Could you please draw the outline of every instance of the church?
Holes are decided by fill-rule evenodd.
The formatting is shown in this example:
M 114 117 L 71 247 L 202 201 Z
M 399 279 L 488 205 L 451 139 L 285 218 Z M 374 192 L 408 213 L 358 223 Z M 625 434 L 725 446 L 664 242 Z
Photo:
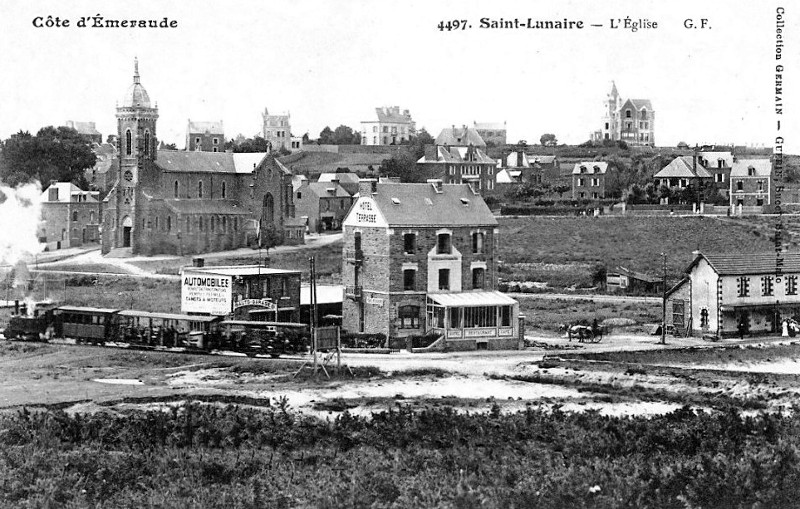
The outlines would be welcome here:
M 118 131 L 118 170 L 113 178 L 113 186 L 103 201 L 102 252 L 138 255 L 168 254 L 187 255 L 261 245 L 270 246 L 285 243 L 302 243 L 302 223 L 295 216 L 290 170 L 269 153 L 237 153 L 164 150 L 158 148 L 157 135 L 158 106 L 153 104 L 140 79 L 138 61 L 134 62 L 133 80 L 116 112 Z

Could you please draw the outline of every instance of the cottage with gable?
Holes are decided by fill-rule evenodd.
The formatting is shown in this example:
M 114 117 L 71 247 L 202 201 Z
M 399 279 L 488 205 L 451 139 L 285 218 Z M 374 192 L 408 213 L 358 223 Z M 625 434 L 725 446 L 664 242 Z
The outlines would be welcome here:
M 675 330 L 678 335 L 707 335 L 720 338 L 738 335 L 780 333 L 783 319 L 800 315 L 800 296 L 798 292 L 800 280 L 800 253 L 783 252 L 779 258 L 774 252 L 748 253 L 707 254 L 695 251 L 693 260 L 685 271 L 686 277 L 667 292 L 667 327 Z

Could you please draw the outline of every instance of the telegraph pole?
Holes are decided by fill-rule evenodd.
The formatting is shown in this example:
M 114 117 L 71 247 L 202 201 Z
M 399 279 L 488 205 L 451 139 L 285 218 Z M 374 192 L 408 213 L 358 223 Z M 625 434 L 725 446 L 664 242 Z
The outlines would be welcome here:
M 666 258 L 667 260 L 666 253 L 662 253 L 663 259 L 663 283 L 662 314 L 661 341 L 662 345 L 666 343 L 666 311 L 667 289 L 667 284 L 666 277 L 667 275 Z

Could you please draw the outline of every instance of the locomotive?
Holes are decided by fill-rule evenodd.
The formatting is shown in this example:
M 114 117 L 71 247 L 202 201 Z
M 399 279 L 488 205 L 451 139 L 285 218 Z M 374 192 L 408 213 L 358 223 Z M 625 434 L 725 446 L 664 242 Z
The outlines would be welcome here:
M 163 349 L 177 348 L 191 351 L 208 352 L 215 350 L 226 350 L 244 353 L 250 356 L 262 354 L 278 357 L 284 354 L 305 353 L 308 349 L 308 328 L 305 324 L 232 320 L 225 320 L 217 316 L 193 315 L 71 306 L 50 307 L 36 310 L 33 314 L 28 314 L 24 306 L 17 308 L 3 334 L 6 338 L 30 341 L 47 341 L 51 339 L 70 339 L 78 343 L 101 345 L 108 344 L 138 348 Z

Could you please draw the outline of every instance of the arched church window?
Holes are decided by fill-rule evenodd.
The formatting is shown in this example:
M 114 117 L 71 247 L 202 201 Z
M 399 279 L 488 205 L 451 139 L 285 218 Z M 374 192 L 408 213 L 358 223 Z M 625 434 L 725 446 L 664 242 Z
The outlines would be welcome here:
M 198 182 L 198 198 L 203 198 L 203 182 L 202 180 Z
M 174 198 L 178 198 L 179 196 L 179 183 L 176 179 L 174 182 Z
M 215 230 L 215 225 L 216 221 L 215 220 L 215 216 L 212 216 L 210 219 L 210 228 L 211 232 L 214 232 Z
M 268 223 L 272 223 L 274 220 L 274 201 L 273 197 L 270 193 L 266 193 L 263 198 L 262 211 L 262 220 Z
M 167 231 L 171 231 L 171 216 L 168 215 L 167 218 Z
M 150 135 L 149 130 L 145 130 L 144 137 L 144 154 L 149 156 L 150 152 Z
M 222 199 L 225 199 L 226 197 L 226 182 L 223 181 L 221 187 L 221 193 Z
M 186 232 L 189 233 L 191 232 L 191 219 L 192 218 L 188 217 L 186 219 Z
M 201 231 L 202 232 L 204 228 L 204 220 L 202 216 L 200 216 L 199 219 L 199 231 Z
M 126 155 L 131 155 L 132 153 L 132 135 L 130 130 L 127 130 L 126 133 L 125 137 L 126 141 Z
M 224 215 L 222 218 L 222 232 L 225 233 L 227 228 L 227 223 L 226 218 Z

